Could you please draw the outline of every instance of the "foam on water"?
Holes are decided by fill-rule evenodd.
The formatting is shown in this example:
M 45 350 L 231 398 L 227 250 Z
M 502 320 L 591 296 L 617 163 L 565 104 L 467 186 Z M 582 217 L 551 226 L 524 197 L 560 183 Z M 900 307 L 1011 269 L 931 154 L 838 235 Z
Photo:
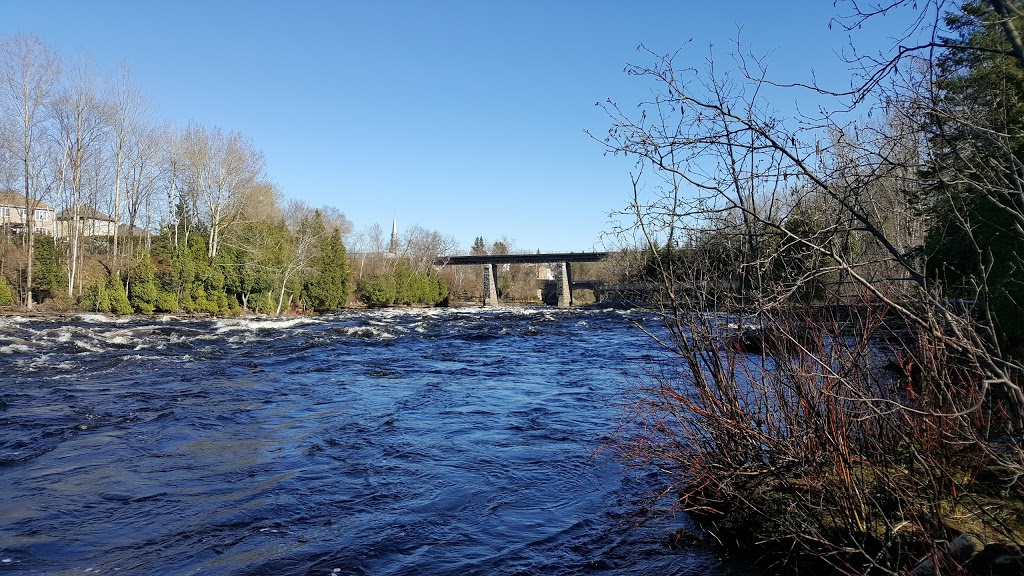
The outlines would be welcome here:
M 679 523 L 654 521 L 639 530 L 630 504 L 647 495 L 645 483 L 631 483 L 614 462 L 596 461 L 590 455 L 618 427 L 618 393 L 628 387 L 622 372 L 651 354 L 624 313 L 501 307 L 490 309 L 352 310 L 314 319 L 110 318 L 99 316 L 0 322 L 0 353 L 11 355 L 1 371 L 0 481 L 6 498 L 0 499 L 1 560 L 32 573 L 137 572 L 282 575 L 345 573 L 350 574 L 587 574 L 592 564 L 618 575 L 723 573 L 715 557 L 690 550 L 674 553 L 660 544 Z
M 307 317 L 296 317 L 287 319 L 273 318 L 242 318 L 224 319 L 215 321 L 214 326 L 218 332 L 237 330 L 284 329 L 292 328 L 298 326 L 310 325 L 322 323 L 318 319 Z
M 17 344 L 12 344 L 0 346 L 0 354 L 11 355 L 9 354 L 28 353 L 31 349 L 28 345 L 24 344 L 16 343 Z
M 134 321 L 134 317 L 130 316 L 111 316 L 100 314 L 78 314 L 75 318 L 80 321 L 92 324 L 122 324 Z
M 358 326 L 356 327 L 350 327 L 338 328 L 337 331 L 348 336 L 364 339 L 392 339 L 397 337 L 392 333 L 387 330 L 371 326 Z

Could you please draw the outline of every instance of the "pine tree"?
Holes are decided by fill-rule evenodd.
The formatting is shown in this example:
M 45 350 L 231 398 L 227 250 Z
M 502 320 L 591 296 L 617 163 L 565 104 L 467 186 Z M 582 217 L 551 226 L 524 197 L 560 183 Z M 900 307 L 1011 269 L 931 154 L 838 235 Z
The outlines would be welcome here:
M 969 49 L 950 50 L 938 61 L 940 100 L 931 116 L 931 158 L 929 174 L 932 184 L 933 210 L 927 244 L 929 276 L 939 281 L 951 296 L 978 300 L 991 312 L 991 321 L 1014 355 L 1024 354 L 1024 326 L 1019 321 L 1020 303 L 1024 301 L 1024 236 L 1019 223 L 1024 221 L 1024 202 L 1019 191 L 1024 182 L 1024 122 L 1024 69 L 1015 57 L 999 23 L 1000 18 L 984 1 L 965 5 L 963 13 L 950 16 L 946 24 L 960 36 L 950 42 Z
M 350 274 L 347 263 L 346 251 L 340 235 L 340 231 L 335 230 L 329 235 L 324 238 L 319 253 L 312 263 L 313 273 L 303 286 L 303 302 L 317 312 L 326 312 L 338 310 L 346 304 L 350 288 Z
M 65 283 L 64 274 L 58 259 L 58 253 L 53 238 L 46 236 L 35 236 L 34 241 L 35 246 L 34 255 L 33 293 L 39 302 L 52 296 L 53 290 Z
M 471 255 L 486 255 L 487 251 L 486 242 L 482 236 L 478 236 L 474 241 L 470 251 Z

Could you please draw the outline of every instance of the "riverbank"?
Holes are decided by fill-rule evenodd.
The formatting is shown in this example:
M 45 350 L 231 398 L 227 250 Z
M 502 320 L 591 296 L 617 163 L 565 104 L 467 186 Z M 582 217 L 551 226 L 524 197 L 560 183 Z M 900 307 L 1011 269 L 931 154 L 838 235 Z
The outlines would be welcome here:
M 677 470 L 679 505 L 697 520 L 697 530 L 674 536 L 680 542 L 696 540 L 751 563 L 785 567 L 786 571 L 822 574 L 964 574 L 981 576 L 1024 573 L 1024 454 L 1010 403 L 977 380 L 974 358 L 946 345 L 946 335 L 898 330 L 880 314 L 857 323 L 839 322 L 833 317 L 804 314 L 772 318 L 769 324 L 727 332 L 696 332 L 692 340 L 678 341 L 682 366 L 674 377 L 656 377 L 635 404 L 657 418 L 670 413 L 676 422 L 642 420 L 648 430 L 626 447 L 647 458 L 658 457 Z
M 729 498 L 706 485 L 685 487 L 680 495 L 681 507 L 694 518 L 696 530 L 680 529 L 668 539 L 675 546 L 705 546 L 754 566 L 784 566 L 788 572 L 825 574 L 874 573 L 872 558 L 880 565 L 894 566 L 913 576 L 931 575 L 937 566 L 942 574 L 965 574 L 969 576 L 1018 576 L 1024 572 L 1024 489 L 1019 478 L 1010 477 L 997 459 L 978 471 L 978 477 L 953 498 L 938 502 L 915 501 L 912 478 L 894 479 L 892 469 L 880 470 L 864 463 L 856 473 L 864 486 L 874 482 L 874 490 L 863 495 L 868 500 L 887 498 L 894 510 L 903 509 L 902 521 L 866 523 L 857 528 L 851 527 L 851 511 L 828 505 L 836 501 L 830 491 L 841 481 L 835 477 L 808 478 L 804 473 L 783 470 L 767 471 L 729 479 Z M 805 529 L 810 533 L 821 531 L 834 542 L 846 540 L 852 530 L 859 538 L 845 551 L 823 541 L 819 549 L 806 549 L 806 543 L 790 536 L 799 510 L 813 501 L 822 517 L 807 522 Z M 898 484 L 904 499 L 895 498 L 894 484 Z M 877 478 L 882 472 L 888 475 L 887 482 Z M 865 506 L 861 511 L 866 517 L 870 514 Z M 917 515 L 921 512 L 931 513 L 931 517 Z

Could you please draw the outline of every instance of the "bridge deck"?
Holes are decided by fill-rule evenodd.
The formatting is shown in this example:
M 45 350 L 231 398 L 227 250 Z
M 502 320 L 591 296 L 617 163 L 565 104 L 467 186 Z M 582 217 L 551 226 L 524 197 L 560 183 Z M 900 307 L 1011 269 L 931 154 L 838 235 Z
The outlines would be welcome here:
M 444 256 L 436 258 L 434 264 L 440 266 L 447 265 L 502 264 L 535 263 L 539 264 L 565 262 L 594 262 L 602 260 L 608 256 L 608 252 L 572 252 L 568 253 L 515 254 L 497 255 Z

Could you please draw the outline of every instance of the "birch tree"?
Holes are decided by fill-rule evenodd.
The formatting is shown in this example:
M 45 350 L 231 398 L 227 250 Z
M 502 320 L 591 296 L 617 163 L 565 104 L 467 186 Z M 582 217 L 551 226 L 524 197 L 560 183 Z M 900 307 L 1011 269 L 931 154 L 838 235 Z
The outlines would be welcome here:
M 158 184 L 163 190 L 166 198 L 165 213 L 160 224 L 174 227 L 173 244 L 176 249 L 179 245 L 179 235 L 183 235 L 186 244 L 191 217 L 187 207 L 196 205 L 186 200 L 190 190 L 184 184 L 185 172 L 185 161 L 183 151 L 183 135 L 177 130 L 170 126 L 165 126 L 158 132 L 158 136 L 164 143 L 160 150 Z
M 307 272 L 313 259 L 319 254 L 320 246 L 326 230 L 320 214 L 304 202 L 293 200 L 286 205 L 285 218 L 291 237 L 286 240 L 285 245 L 280 252 L 282 259 L 279 279 L 281 283 L 277 302 L 276 315 L 280 315 L 285 308 L 285 296 L 289 283 Z M 294 290 L 288 299 L 289 305 L 294 295 Z
M 132 216 L 136 216 L 141 199 L 140 195 L 144 182 L 148 182 L 148 171 L 151 161 L 151 143 L 146 141 L 145 131 L 151 120 L 151 110 L 146 99 L 134 82 L 132 70 L 126 63 L 122 63 L 112 85 L 112 93 L 110 99 L 110 123 L 112 134 L 111 142 L 114 167 L 114 186 L 111 215 L 115 223 L 113 241 L 114 266 L 116 271 L 119 254 L 119 226 L 122 220 L 123 196 L 126 190 L 134 196 L 134 206 L 126 206 Z
M 95 84 L 96 77 L 89 62 L 83 59 L 78 64 L 70 76 L 66 85 L 51 106 L 56 125 L 58 145 L 62 152 L 60 166 L 68 168 L 60 170 L 60 190 L 66 190 L 68 195 L 64 207 L 70 217 L 68 228 L 69 241 L 67 265 L 68 294 L 72 294 L 79 271 L 81 256 L 81 241 L 82 237 L 81 222 L 82 197 L 86 165 L 96 153 L 97 146 L 105 135 L 104 104 L 96 97 Z
M 33 35 L 16 35 L 0 41 L 0 108 L 5 116 L 12 119 L 17 131 L 14 153 L 21 168 L 21 191 L 25 198 L 25 222 L 24 243 L 27 256 L 25 267 L 24 304 L 29 311 L 33 306 L 32 289 L 34 246 L 35 211 L 43 200 L 45 189 L 39 181 L 43 168 L 43 160 L 40 156 L 40 142 L 45 121 L 45 109 L 59 81 L 61 69 L 58 53 Z
M 261 151 L 255 148 L 251 142 L 236 132 L 223 133 L 218 127 L 211 131 L 192 123 L 186 130 L 183 149 L 187 184 L 191 191 L 196 194 L 204 208 L 205 223 L 209 231 L 209 242 L 208 255 L 211 259 L 216 256 L 224 229 L 234 223 L 245 206 L 249 195 L 259 184 L 264 174 L 264 159 Z
M 161 151 L 157 132 L 150 128 L 143 127 L 133 140 L 126 154 L 126 160 L 122 176 L 125 193 L 125 212 L 128 234 L 133 236 L 139 227 L 148 232 L 152 223 L 152 213 L 155 206 L 153 198 L 159 176 L 158 162 Z M 135 244 L 129 237 L 127 254 L 130 258 L 133 254 L 132 250 Z

